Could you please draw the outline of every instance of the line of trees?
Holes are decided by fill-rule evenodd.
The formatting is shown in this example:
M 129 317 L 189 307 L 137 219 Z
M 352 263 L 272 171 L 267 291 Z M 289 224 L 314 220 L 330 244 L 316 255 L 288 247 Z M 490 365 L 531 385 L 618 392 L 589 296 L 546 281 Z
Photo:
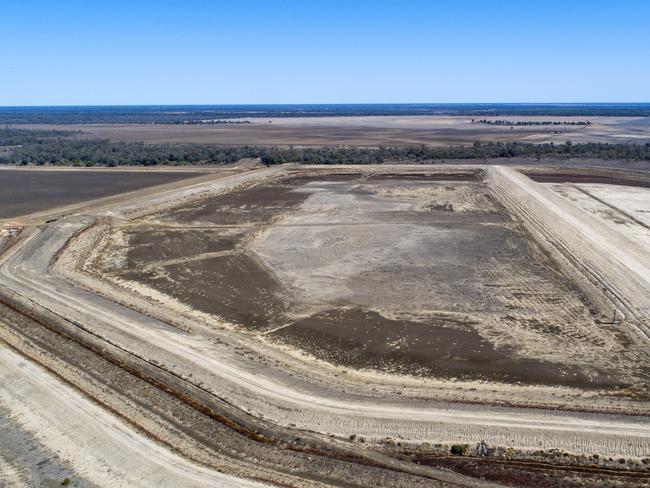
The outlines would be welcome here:
M 517 157 L 530 158 L 582 158 L 639 160 L 650 161 L 650 143 L 643 145 L 629 145 L 596 143 L 574 144 L 570 142 L 563 144 L 535 144 L 516 142 L 476 142 L 471 146 L 433 147 L 421 146 L 371 149 L 355 148 L 333 148 L 279 149 L 267 150 L 262 155 L 262 162 L 267 165 L 295 162 L 307 164 L 380 164 L 388 162 L 424 162 L 438 160 L 509 158 Z
M 422 146 L 365 148 L 335 147 L 303 148 L 276 148 L 253 146 L 227 146 L 192 144 L 147 144 L 135 142 L 114 142 L 102 139 L 76 139 L 66 137 L 72 134 L 64 131 L 36 131 L 13 129 L 0 129 L 0 146 L 6 146 L 6 151 L 0 151 L 0 163 L 20 165 L 45 165 L 108 166 L 137 165 L 141 166 L 170 165 L 230 164 L 244 158 L 260 158 L 265 165 L 292 163 L 315 164 L 380 164 L 388 162 L 431 162 L 437 160 L 506 158 L 518 157 L 531 158 L 583 158 L 639 160 L 650 161 L 650 143 L 635 145 L 594 143 L 576 144 L 534 144 L 518 142 L 476 142 L 471 146 L 433 147 Z
M 47 139 L 69 137 L 80 133 L 80 131 L 60 130 L 35 130 L 6 128 L 2 128 L 0 131 L 0 146 L 13 146 L 39 142 Z
M 6 154 L 0 153 L 0 164 L 31 165 L 111 166 L 134 165 L 138 166 L 175 165 L 227 164 L 238 162 L 240 159 L 261 157 L 262 149 L 248 146 L 217 146 L 194 144 L 183 144 L 179 145 L 163 144 L 148 145 L 135 142 L 113 142 L 102 139 L 77 140 L 61 138 L 47 138 L 34 141 L 22 140 L 21 145 L 10 149 Z
M 154 124 L 183 125 L 240 125 L 244 125 L 252 123 L 247 120 L 182 120 L 184 121 L 162 122 L 155 121 Z
M 506 126 L 587 126 L 591 125 L 591 121 L 514 121 L 499 119 L 500 120 L 486 119 L 477 120 L 472 119 L 472 123 L 478 123 L 487 125 Z

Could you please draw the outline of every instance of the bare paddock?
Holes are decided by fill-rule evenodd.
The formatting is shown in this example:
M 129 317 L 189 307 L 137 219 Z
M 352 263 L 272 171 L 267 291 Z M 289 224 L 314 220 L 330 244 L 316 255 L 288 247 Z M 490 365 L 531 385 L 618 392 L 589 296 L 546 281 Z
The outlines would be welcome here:
M 429 378 L 577 386 L 585 388 L 626 388 L 648 380 L 642 362 L 643 352 L 622 332 L 601 324 L 577 285 L 545 254 L 494 196 L 476 173 L 468 172 L 452 175 L 400 175 L 326 174 L 322 176 L 296 176 L 265 183 L 175 209 L 118 230 L 115 246 L 103 262 L 105 273 L 151 288 L 190 307 L 283 346 L 289 346 L 327 362 L 350 368 Z
M 567 117 L 545 116 L 526 117 L 522 116 L 507 118 L 514 121 L 590 121 L 590 126 L 498 126 L 475 123 L 480 117 L 473 118 L 464 116 L 368 116 L 348 117 L 337 117 L 259 118 L 245 119 L 246 124 L 189 125 L 134 124 L 28 125 L 23 127 L 47 129 L 80 130 L 83 138 L 106 138 L 116 141 L 130 141 L 152 143 L 191 143 L 237 145 L 305 146 L 357 146 L 362 147 L 423 145 L 434 146 L 470 145 L 477 141 L 516 141 L 540 143 L 563 143 L 568 140 L 575 142 L 644 143 L 650 141 L 650 127 L 642 117 Z M 500 117 L 486 117 L 493 120 Z
M 78 203 L 145 188 L 175 182 L 202 174 L 200 170 L 192 171 L 173 171 L 93 170 L 29 169 L 0 168 L 0 219 L 8 219 Z
M 0 473 L 17 486 L 73 473 L 77 481 L 119 486 L 191 484 L 311 486 L 494 486 L 524 476 L 536 483 L 577 486 L 647 486 L 650 430 L 647 355 L 648 348 L 647 187 L 625 185 L 639 174 L 617 171 L 617 178 L 606 183 L 585 179 L 615 170 L 526 166 L 530 175 L 582 176 L 576 180 L 534 181 L 511 166 L 384 166 L 234 168 L 81 205 L 41 213 L 39 219 L 17 219 L 0 228 L 0 358 L 6 378 L 0 389 L 0 409 L 7 419 L 0 428 L 21 445 L 10 452 L 0 442 Z M 57 458 L 47 466 L 33 465 L 39 456 Z

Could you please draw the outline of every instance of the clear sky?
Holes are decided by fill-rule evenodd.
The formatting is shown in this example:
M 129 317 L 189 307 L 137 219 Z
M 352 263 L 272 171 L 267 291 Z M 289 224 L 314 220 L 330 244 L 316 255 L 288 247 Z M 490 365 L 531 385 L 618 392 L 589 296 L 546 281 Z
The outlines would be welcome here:
M 471 102 L 650 102 L 650 0 L 484 0 L 373 1 L 181 0 L 79 1 L 65 0 L 5 0 L 0 2 L 0 105 L 295 103 Z

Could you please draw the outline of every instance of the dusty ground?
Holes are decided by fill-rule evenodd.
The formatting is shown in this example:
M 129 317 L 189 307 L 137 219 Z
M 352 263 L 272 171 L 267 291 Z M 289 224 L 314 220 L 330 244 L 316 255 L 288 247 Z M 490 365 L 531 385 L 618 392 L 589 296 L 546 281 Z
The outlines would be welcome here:
M 261 335 L 268 340 L 294 346 L 320 359 L 348 367 L 429 377 L 606 387 L 621 387 L 645 381 L 646 372 L 629 364 L 641 364 L 642 352 L 630 346 L 623 334 L 597 327 L 586 303 L 569 278 L 561 274 L 526 237 L 505 210 L 492 198 L 487 187 L 469 173 L 462 177 L 367 177 L 355 175 L 292 178 L 257 186 L 178 209 L 123 229 L 116 253 L 103 264 L 111 275 L 146 285 L 196 309 Z
M 534 207 L 554 192 L 505 168 L 494 168 L 483 182 L 478 169 L 402 167 L 362 168 L 304 168 L 280 167 L 197 181 L 158 192 L 148 191 L 71 213 L 47 225 L 25 226 L 0 258 L 1 339 L 74 385 L 84 396 L 59 387 L 42 368 L 25 370 L 4 352 L 0 357 L 14 381 L 4 383 L 4 407 L 13 413 L 40 412 L 53 390 L 79 415 L 110 416 L 104 408 L 92 414 L 80 400 L 90 397 L 128 422 L 126 452 L 143 440 L 156 439 L 187 457 L 229 475 L 251 477 L 290 486 L 495 486 L 482 479 L 538 486 L 641 486 L 648 483 L 647 466 L 640 461 L 650 453 L 647 390 L 647 342 L 635 333 L 633 317 L 616 326 L 599 322 L 601 301 L 578 278 L 579 268 L 537 236 L 533 218 L 556 218 L 544 228 L 561 237 L 572 224 L 564 204 L 546 210 Z M 166 481 L 196 472 L 189 464 L 165 464 L 151 474 L 111 472 L 124 484 L 157 476 Z M 76 450 L 64 450 L 44 437 L 37 442 L 45 452 L 64 452 L 55 472 L 85 466 Z M 573 256 L 580 239 L 588 239 L 588 265 L 598 270 L 596 235 L 578 234 L 566 243 Z M 114 448 L 115 432 L 107 432 L 104 442 L 91 441 L 100 459 L 116 459 L 125 454 Z M 468 443 L 468 456 L 449 456 L 453 443 Z M 88 434 L 73 431 L 57 435 L 77 445 Z M 533 213 L 525 214 L 509 200 L 530 202 Z M 18 476 L 0 452 L 0 471 Z M 481 439 L 492 449 L 484 458 L 476 448 Z M 630 293 L 625 307 L 638 305 L 642 295 Z M 35 430 L 52 431 L 23 424 L 26 440 Z M 306 341 L 325 331 L 315 347 Z M 637 253 L 627 245 L 617 255 Z M 472 474 L 472 479 L 437 467 Z M 620 271 L 625 262 L 607 262 Z M 612 286 L 604 274 L 601 287 Z M 49 425 L 67 425 L 55 418 Z M 392 363 L 373 360 L 389 356 Z
M 472 123 L 472 117 L 428 116 L 377 116 L 373 117 L 322 117 L 251 119 L 249 124 L 184 126 L 180 125 L 107 124 L 103 125 L 56 126 L 46 125 L 20 126 L 50 129 L 83 130 L 86 137 L 98 137 L 124 141 L 143 141 L 149 143 L 181 143 L 188 142 L 222 144 L 294 145 L 301 146 L 345 145 L 375 147 L 379 145 L 397 146 L 425 144 L 433 146 L 468 145 L 477 140 L 490 141 L 564 142 L 569 139 L 575 142 L 602 142 L 637 143 L 650 141 L 650 127 L 645 118 L 586 117 L 496 117 L 511 120 L 565 120 L 569 121 L 588 120 L 593 124 L 589 126 L 540 126 L 504 127 Z
M 599 218 L 575 205 L 568 199 L 560 198 L 548 187 L 535 183 L 517 171 L 501 167 L 486 168 L 486 177 L 501 201 L 526 224 L 530 231 L 544 248 L 553 252 L 557 251 L 556 260 L 569 263 L 579 269 L 578 280 L 588 280 L 591 284 L 591 291 L 585 292 L 592 297 L 592 303 L 598 302 L 602 314 L 610 307 L 610 317 L 613 312 L 620 313 L 619 319 L 628 321 L 630 326 L 645 340 L 650 336 L 650 269 L 647 264 L 647 256 L 642 247 L 613 229 Z M 640 172 L 637 176 L 642 180 L 648 177 Z M 617 325 L 618 320 L 614 317 L 609 322 Z M 599 300 L 596 296 L 606 297 L 606 301 Z
M 646 187 L 632 187 L 608 184 L 596 184 L 580 183 L 578 184 L 556 184 L 551 186 L 553 190 L 596 217 L 606 225 L 620 235 L 620 239 L 631 240 L 644 255 L 647 261 L 650 261 L 650 184 Z

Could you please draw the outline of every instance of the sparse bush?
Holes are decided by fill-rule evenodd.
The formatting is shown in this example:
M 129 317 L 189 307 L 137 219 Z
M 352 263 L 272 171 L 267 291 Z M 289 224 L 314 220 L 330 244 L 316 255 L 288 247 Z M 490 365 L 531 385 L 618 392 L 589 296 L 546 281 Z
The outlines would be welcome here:
M 486 442 L 482 440 L 481 442 L 477 444 L 476 448 L 476 452 L 478 456 L 485 457 L 489 456 L 492 452 L 492 450 Z
M 466 452 L 468 447 L 467 445 L 459 444 L 455 444 L 451 446 L 450 451 L 451 454 L 455 455 L 464 456 Z
M 638 160 L 650 161 L 650 144 L 607 144 L 601 143 L 567 144 L 534 144 L 518 142 L 487 142 L 466 146 L 436 147 L 419 146 L 366 148 L 336 147 L 302 148 L 283 148 L 251 146 L 225 146 L 194 144 L 146 144 L 138 142 L 117 142 L 101 139 L 70 139 L 74 132 L 52 131 L 34 131 L 22 129 L 0 129 L 0 146 L 13 146 L 6 155 L 0 157 L 0 163 L 13 164 L 103 166 L 134 165 L 138 166 L 224 164 L 233 163 L 245 158 L 258 158 L 267 166 L 288 163 L 317 164 L 378 164 L 401 161 L 427 163 L 458 159 L 519 158 L 588 158 Z

